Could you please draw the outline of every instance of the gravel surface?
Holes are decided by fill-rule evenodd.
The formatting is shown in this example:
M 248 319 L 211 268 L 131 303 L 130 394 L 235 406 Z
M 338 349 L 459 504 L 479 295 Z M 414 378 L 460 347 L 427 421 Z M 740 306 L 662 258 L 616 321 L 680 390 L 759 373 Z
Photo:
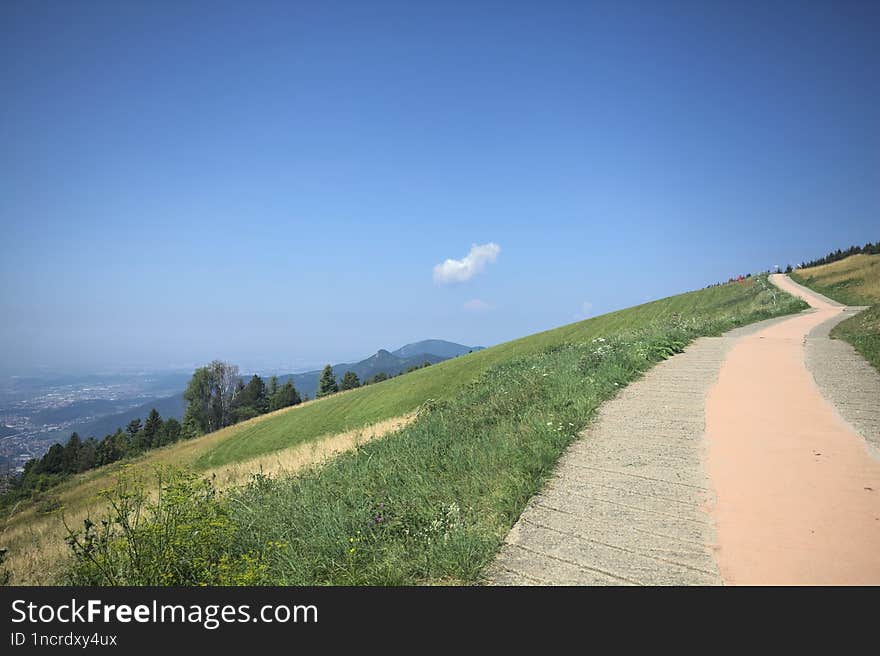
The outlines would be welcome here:
M 805 348 L 805 361 L 822 395 L 831 402 L 842 419 L 866 440 L 874 457 L 880 459 L 880 374 L 849 344 L 842 340 L 828 338 L 829 331 L 836 325 L 864 308 L 849 307 L 843 314 L 816 327 L 807 337 Z

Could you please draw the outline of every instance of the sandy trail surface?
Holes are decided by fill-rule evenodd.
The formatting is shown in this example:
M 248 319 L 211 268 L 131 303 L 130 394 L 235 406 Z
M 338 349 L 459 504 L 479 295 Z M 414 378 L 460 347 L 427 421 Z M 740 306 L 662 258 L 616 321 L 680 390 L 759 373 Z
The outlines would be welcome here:
M 729 584 L 880 584 L 880 462 L 865 440 L 840 415 L 820 391 L 804 360 L 807 337 L 816 327 L 842 318 L 845 308 L 799 286 L 783 275 L 774 275 L 770 280 L 782 289 L 805 299 L 814 309 L 740 338 L 726 354 L 717 381 L 706 398 L 706 471 L 715 499 L 709 506 L 716 533 L 715 559 L 723 581 Z

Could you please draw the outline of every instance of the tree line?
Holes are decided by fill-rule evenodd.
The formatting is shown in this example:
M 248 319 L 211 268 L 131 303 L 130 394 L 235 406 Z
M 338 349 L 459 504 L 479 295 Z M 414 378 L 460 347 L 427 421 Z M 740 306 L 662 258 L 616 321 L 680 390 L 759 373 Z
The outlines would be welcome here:
M 26 462 L 21 473 L 7 478 L 5 491 L 0 497 L 0 505 L 7 505 L 48 489 L 72 475 L 115 462 L 124 458 L 131 457 L 153 448 L 173 443 L 187 436 L 180 422 L 173 418 L 164 421 L 154 407 L 143 422 L 138 418 L 131 421 L 125 429 L 121 428 L 99 440 L 93 437 L 82 439 L 77 432 L 73 432 L 64 444 L 56 443 L 40 458 L 35 458 Z
M 0 500 L 0 505 L 7 505 L 48 489 L 72 475 L 138 455 L 152 449 L 172 444 L 183 439 L 189 439 L 262 414 L 301 403 L 302 399 L 291 381 L 280 384 L 276 376 L 269 377 L 268 385 L 256 374 L 246 383 L 241 379 L 237 366 L 215 360 L 210 365 L 195 370 L 184 394 L 187 405 L 182 422 L 174 418 L 164 420 L 154 407 L 144 421 L 137 418 L 100 440 L 93 437 L 82 439 L 76 431 L 72 433 L 65 444 L 56 443 L 41 457 L 26 462 L 21 473 L 7 477 Z
M 267 384 L 256 374 L 245 384 L 240 375 L 238 367 L 221 361 L 214 361 L 209 365 L 196 370 L 185 391 L 183 397 L 187 403 L 183 424 L 189 434 L 196 436 L 215 431 L 230 425 L 270 412 L 302 403 L 303 400 L 290 379 L 281 385 L 276 376 L 271 376 Z
M 423 364 L 410 367 L 404 372 L 389 376 L 386 372 L 379 372 L 372 377 L 362 382 L 355 372 L 349 370 L 344 373 L 340 383 L 337 383 L 332 365 L 327 364 L 322 371 L 319 381 L 319 385 L 316 397 L 321 398 L 338 392 L 357 388 L 363 386 L 376 383 L 423 368 L 431 366 L 431 362 L 425 361 Z
M 308 396 L 302 397 L 290 379 L 281 384 L 276 376 L 270 376 L 267 383 L 256 373 L 245 384 L 237 366 L 218 360 L 195 370 L 183 394 L 186 406 L 182 422 L 172 418 L 164 420 L 154 407 L 144 421 L 137 418 L 100 440 L 93 437 L 82 439 L 76 431 L 72 433 L 65 444 L 55 443 L 42 457 L 29 460 L 20 474 L 8 476 L 0 500 L 1 507 L 47 490 L 68 477 L 186 439 L 190 439 L 264 414 L 302 403 Z M 340 383 L 336 381 L 332 367 L 329 363 L 322 371 L 317 398 L 375 383 L 394 377 L 380 372 L 362 383 L 354 371 L 345 371 Z M 432 364 L 426 362 L 408 369 L 407 373 Z
M 869 242 L 862 246 L 852 246 L 844 250 L 838 249 L 829 253 L 823 257 L 812 260 L 808 262 L 803 262 L 797 267 L 801 269 L 814 267 L 838 261 L 857 254 L 865 254 L 869 255 L 880 254 L 880 240 L 874 243 Z M 788 265 L 786 272 L 791 272 L 791 265 Z

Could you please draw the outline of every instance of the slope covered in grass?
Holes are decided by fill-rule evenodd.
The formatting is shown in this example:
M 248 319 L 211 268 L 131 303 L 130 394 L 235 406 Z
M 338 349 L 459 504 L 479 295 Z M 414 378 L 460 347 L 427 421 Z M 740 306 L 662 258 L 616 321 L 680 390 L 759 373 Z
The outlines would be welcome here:
M 868 255 L 858 254 L 830 264 L 798 270 L 792 273 L 791 277 L 798 282 L 818 292 L 847 305 L 868 305 L 869 309 L 841 323 L 832 330 L 831 337 L 843 339 L 851 344 L 876 368 L 880 371 L 880 255 Z
M 223 504 L 235 529 L 227 550 L 258 562 L 264 582 L 279 584 L 386 584 L 476 582 L 529 498 L 538 491 L 560 455 L 605 400 L 658 361 L 682 350 L 691 339 L 804 308 L 806 304 L 771 287 L 764 276 L 665 299 L 552 330 L 450 361 L 373 387 L 341 395 L 252 424 L 204 452 L 200 460 L 221 462 L 342 427 L 421 407 L 420 417 L 404 429 L 297 475 L 268 479 L 259 475 L 250 485 L 225 495 Z M 118 554 L 138 552 L 123 545 L 105 557 L 114 566 L 114 581 L 140 584 L 138 569 Z M 67 573 L 77 583 L 104 583 L 109 581 L 91 562 L 104 562 L 100 553 L 90 561 L 79 560 Z M 159 580 L 186 585 L 201 581 L 159 572 Z M 204 556 L 221 564 L 225 552 Z
M 319 435 L 339 432 L 413 411 L 427 399 L 450 399 L 461 387 L 492 367 L 513 358 L 535 354 L 548 347 L 583 341 L 673 317 L 740 311 L 754 303 L 762 285 L 767 284 L 763 279 L 751 279 L 743 284 L 730 284 L 683 294 L 629 308 L 533 335 L 460 357 L 393 379 L 280 414 L 270 420 L 253 423 L 234 433 L 198 458 L 195 466 L 206 468 L 246 459 L 311 439 Z

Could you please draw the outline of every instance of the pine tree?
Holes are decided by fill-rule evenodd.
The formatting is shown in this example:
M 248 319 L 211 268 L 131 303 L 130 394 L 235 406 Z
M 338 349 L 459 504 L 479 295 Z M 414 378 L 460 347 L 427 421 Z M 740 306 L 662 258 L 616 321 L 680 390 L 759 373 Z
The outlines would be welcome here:
M 77 462 L 77 471 L 82 472 L 96 467 L 97 448 L 98 444 L 94 437 L 90 437 L 83 442 L 79 451 Z
M 76 473 L 79 461 L 80 451 L 82 447 L 82 442 L 77 432 L 73 432 L 70 437 L 63 450 L 61 461 L 61 472 L 67 474 Z
M 257 375 L 253 375 L 247 385 L 243 387 L 242 391 L 237 400 L 239 407 L 249 407 L 253 409 L 255 414 L 261 414 L 266 412 L 269 408 L 269 403 L 266 386 L 262 379 Z
M 126 428 L 126 433 L 128 437 L 129 445 L 137 445 L 137 440 L 138 434 L 142 428 L 142 422 L 140 418 L 136 418 L 129 423 Z
M 150 412 L 138 440 L 137 448 L 141 450 L 150 449 L 161 445 L 161 434 L 163 426 L 163 422 L 157 410 L 154 407 Z
M 352 371 L 346 371 L 342 379 L 340 389 L 345 390 L 355 389 L 361 385 L 360 381 L 356 373 Z
M 35 468 L 38 473 L 56 474 L 62 473 L 62 462 L 64 457 L 65 447 L 58 443 L 51 446 Z
M 162 445 L 171 444 L 180 440 L 182 436 L 182 428 L 180 423 L 172 417 L 167 420 L 163 426 L 161 442 Z
M 333 394 L 339 391 L 337 383 L 333 371 L 332 366 L 329 364 L 323 369 L 318 388 L 317 397 L 321 397 Z
M 284 385 L 280 387 L 276 396 L 277 409 L 279 409 L 295 405 L 301 403 L 301 399 L 298 392 L 290 379 Z

